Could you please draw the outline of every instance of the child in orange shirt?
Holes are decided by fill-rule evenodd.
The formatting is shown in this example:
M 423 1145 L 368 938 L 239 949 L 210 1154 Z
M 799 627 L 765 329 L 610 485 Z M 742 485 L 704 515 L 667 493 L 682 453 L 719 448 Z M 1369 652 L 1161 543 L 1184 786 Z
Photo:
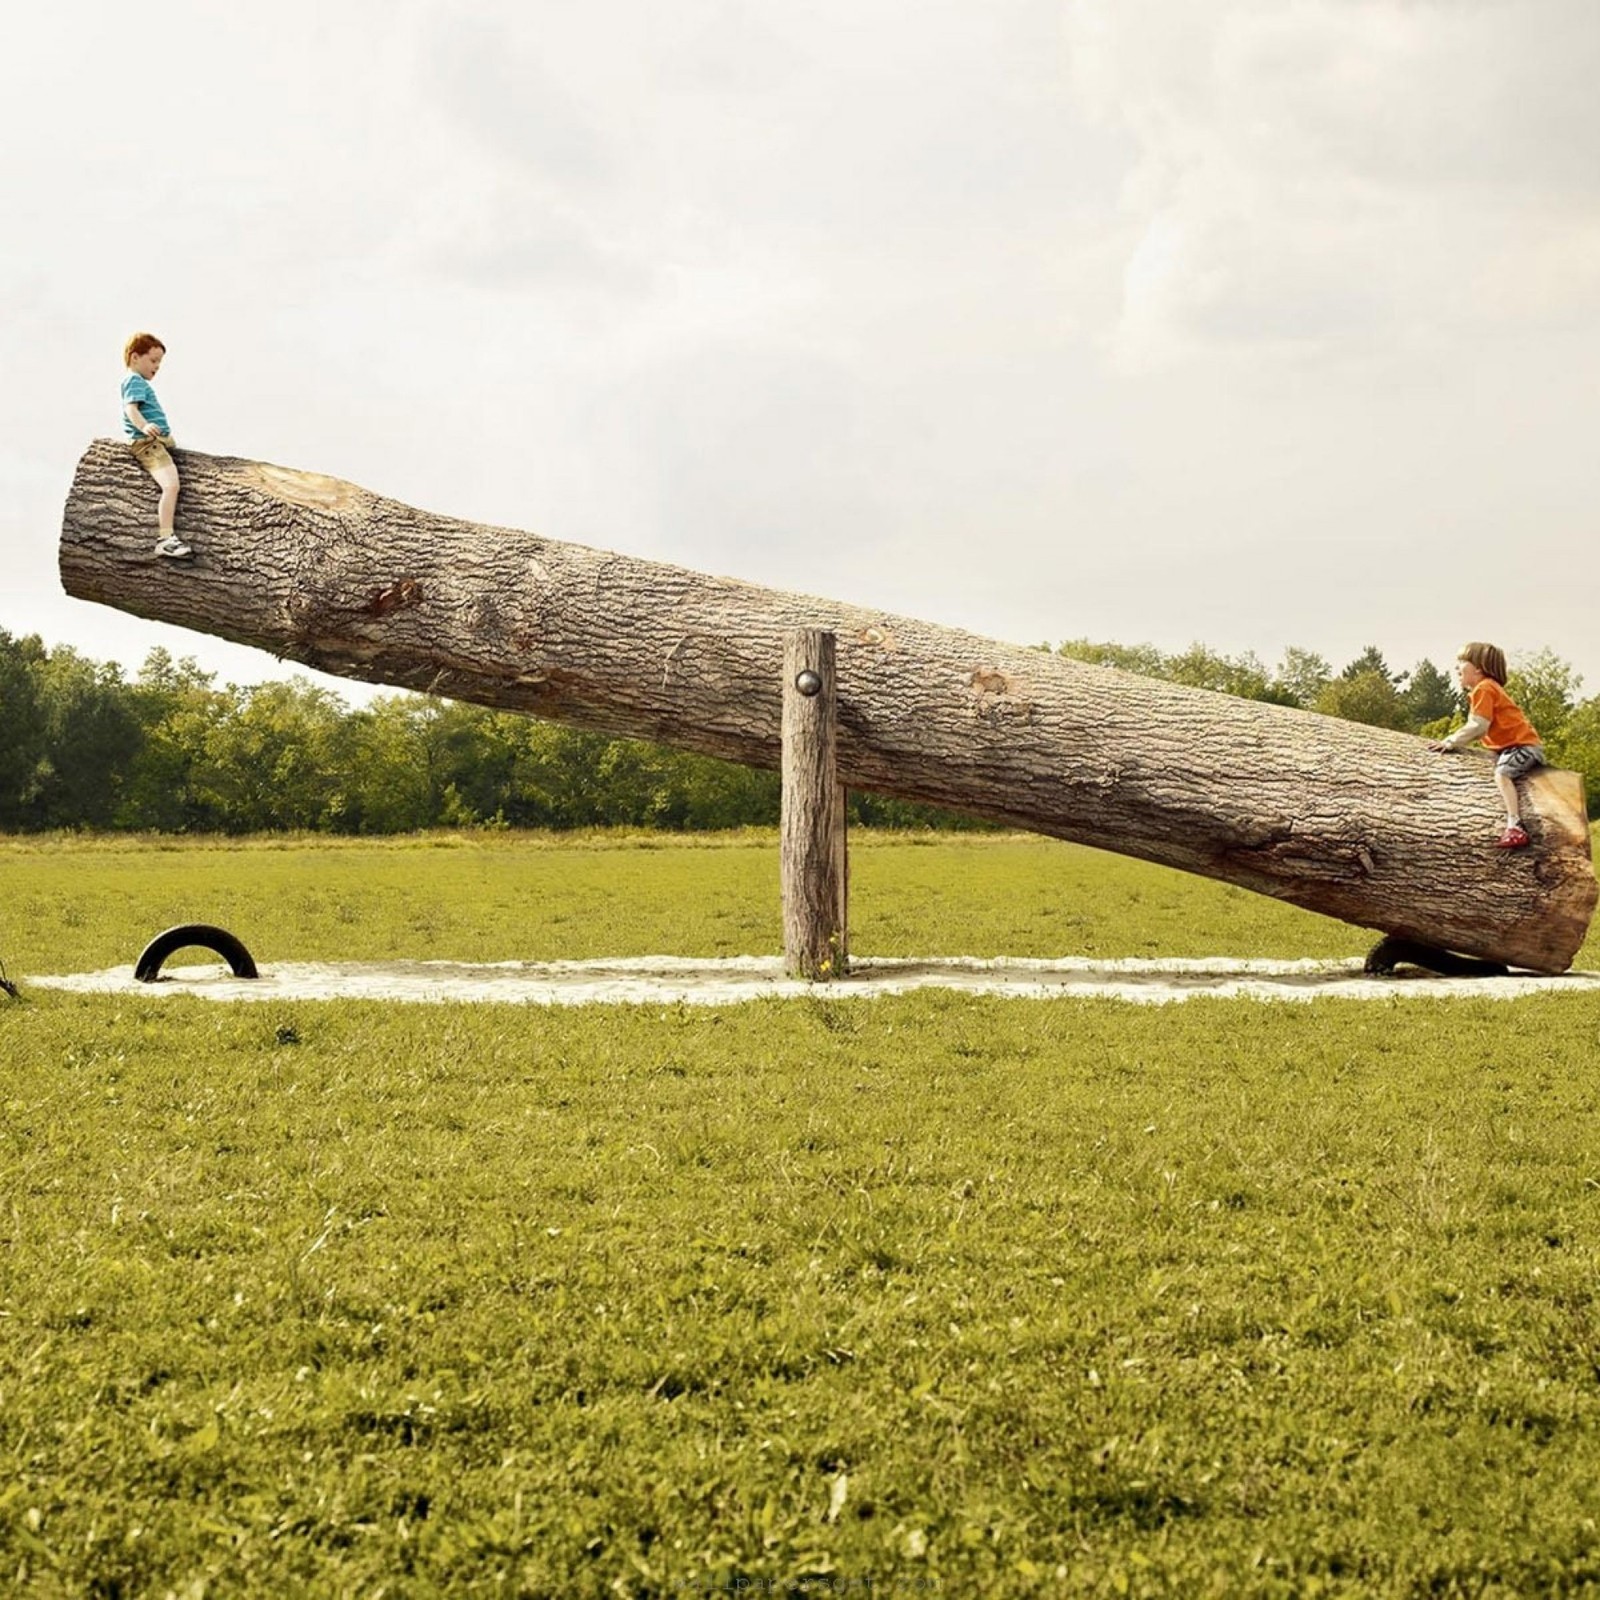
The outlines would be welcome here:
M 1496 754 L 1495 779 L 1506 808 L 1506 824 L 1496 846 L 1508 850 L 1526 847 L 1531 840 L 1521 825 L 1515 779 L 1545 763 L 1546 758 L 1538 733 L 1504 688 L 1507 670 L 1504 652 L 1493 644 L 1474 642 L 1464 646 L 1457 661 L 1459 682 L 1469 695 L 1469 721 L 1444 740 L 1430 742 L 1429 749 L 1443 754 L 1481 739 L 1486 750 Z

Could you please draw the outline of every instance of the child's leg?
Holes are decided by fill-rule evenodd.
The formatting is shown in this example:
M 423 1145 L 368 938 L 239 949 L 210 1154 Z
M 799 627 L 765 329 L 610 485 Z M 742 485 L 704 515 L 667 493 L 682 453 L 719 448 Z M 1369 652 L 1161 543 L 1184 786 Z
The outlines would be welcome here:
M 1495 774 L 1495 780 L 1505 807 L 1508 827 L 1520 823 L 1520 810 L 1515 778 L 1508 772 L 1497 767 Z
M 171 441 L 142 437 L 131 442 L 131 448 L 135 458 L 156 483 L 160 491 L 158 503 L 158 520 L 159 538 L 173 536 L 175 512 L 180 487 L 178 471 L 165 445 Z
M 158 506 L 158 517 L 159 535 L 164 537 L 173 533 L 176 505 L 179 493 L 180 481 L 176 467 L 170 463 L 157 468 L 152 474 L 161 491 Z
M 1526 846 L 1530 841 L 1520 822 L 1520 807 L 1516 784 L 1518 778 L 1525 775 L 1544 763 L 1545 758 L 1542 745 L 1508 747 L 1497 758 L 1494 777 L 1506 810 L 1507 824 L 1505 832 L 1498 843 L 1501 848 L 1516 849 Z

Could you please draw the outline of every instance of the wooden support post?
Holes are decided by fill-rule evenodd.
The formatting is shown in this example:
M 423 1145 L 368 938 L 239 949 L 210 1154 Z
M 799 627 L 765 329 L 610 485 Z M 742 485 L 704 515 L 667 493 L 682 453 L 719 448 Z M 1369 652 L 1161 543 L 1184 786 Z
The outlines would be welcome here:
M 818 629 L 800 629 L 785 634 L 781 734 L 782 745 L 781 876 L 786 972 L 820 982 L 840 976 L 847 966 L 847 860 L 844 787 L 838 781 L 836 757 L 837 713 L 834 633 Z

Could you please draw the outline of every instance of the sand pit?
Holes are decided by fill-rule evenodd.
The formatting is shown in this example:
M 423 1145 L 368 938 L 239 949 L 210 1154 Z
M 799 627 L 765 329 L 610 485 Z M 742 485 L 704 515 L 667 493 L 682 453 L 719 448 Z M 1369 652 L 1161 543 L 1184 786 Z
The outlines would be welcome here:
M 360 999 L 428 1003 L 465 1001 L 540 1005 L 606 1003 L 724 1005 L 771 998 L 863 999 L 931 988 L 1033 999 L 1076 997 L 1163 1004 L 1210 996 L 1271 1001 L 1432 999 L 1450 997 L 1509 999 L 1534 993 L 1600 991 L 1600 973 L 1518 974 L 1496 978 L 1445 978 L 1406 968 L 1390 978 L 1366 977 L 1359 962 L 1245 960 L 1222 957 L 1191 959 L 856 958 L 847 977 L 821 986 L 785 978 L 778 956 L 710 959 L 659 956 L 575 961 L 474 964 L 448 961 L 288 962 L 263 965 L 256 979 L 240 979 L 221 964 L 172 966 L 155 983 L 140 983 L 128 965 L 91 973 L 31 977 L 27 982 L 49 988 L 159 1000 L 183 995 L 218 1001 Z

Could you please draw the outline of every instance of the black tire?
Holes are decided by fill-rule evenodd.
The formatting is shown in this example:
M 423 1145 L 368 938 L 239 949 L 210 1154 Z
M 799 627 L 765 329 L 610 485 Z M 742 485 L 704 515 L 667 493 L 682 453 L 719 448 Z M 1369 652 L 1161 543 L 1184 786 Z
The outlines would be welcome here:
M 167 929 L 150 941 L 137 961 L 134 975 L 139 982 L 157 982 L 163 962 L 177 950 L 192 947 L 206 948 L 223 957 L 237 977 L 254 979 L 259 976 L 255 961 L 243 943 L 229 932 L 216 926 L 201 924 L 185 924 Z
M 1363 970 L 1372 976 L 1391 976 L 1398 965 L 1405 963 L 1439 975 L 1473 977 L 1501 977 L 1509 975 L 1505 964 L 1460 955 L 1397 936 L 1387 936 L 1369 951 Z

